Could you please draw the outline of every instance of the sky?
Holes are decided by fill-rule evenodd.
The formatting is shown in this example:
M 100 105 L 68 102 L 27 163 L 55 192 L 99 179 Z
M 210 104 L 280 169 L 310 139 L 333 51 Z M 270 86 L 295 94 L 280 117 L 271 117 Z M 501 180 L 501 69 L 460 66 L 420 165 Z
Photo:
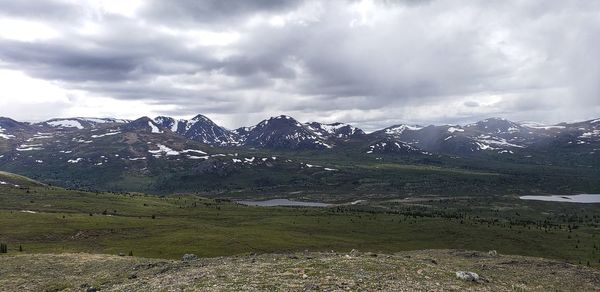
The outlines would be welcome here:
M 399 123 L 420 124 L 468 123 L 490 117 L 501 117 L 519 121 L 555 122 L 584 120 L 600 117 L 600 1 L 577 0 L 512 0 L 500 1 L 478 0 L 333 0 L 321 1 L 273 0 L 254 1 L 240 0 L 34 0 L 0 0 L 0 115 L 24 121 L 39 121 L 51 118 L 80 116 L 131 118 L 165 115 L 184 119 L 201 113 L 228 128 L 252 125 L 267 117 L 285 114 L 302 121 L 347 122 L 369 131 Z

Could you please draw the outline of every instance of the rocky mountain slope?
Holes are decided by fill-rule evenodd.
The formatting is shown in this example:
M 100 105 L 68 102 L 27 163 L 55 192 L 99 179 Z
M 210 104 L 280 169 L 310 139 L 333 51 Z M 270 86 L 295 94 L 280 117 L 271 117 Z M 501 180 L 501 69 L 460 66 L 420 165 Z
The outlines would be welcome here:
M 289 116 L 278 116 L 263 121 L 254 126 L 241 128 L 231 131 L 219 126 L 206 117 L 199 115 L 190 120 L 177 120 L 167 117 L 150 118 L 144 117 L 132 121 L 115 119 L 83 118 L 57 119 L 33 124 L 0 117 L 0 169 L 43 179 L 45 183 L 55 183 L 63 186 L 89 189 L 116 190 L 131 190 L 157 192 L 208 189 L 256 188 L 318 185 L 343 187 L 359 190 L 361 184 L 369 185 L 368 190 L 380 189 L 389 192 L 412 184 L 408 176 L 399 186 L 391 182 L 397 179 L 379 171 L 377 164 L 384 162 L 405 163 L 496 172 L 501 168 L 512 167 L 506 174 L 514 175 L 525 170 L 537 171 L 539 166 L 557 166 L 572 167 L 581 178 L 581 172 L 593 172 L 600 164 L 600 119 L 575 123 L 544 126 L 528 123 L 517 123 L 501 119 L 489 119 L 468 125 L 411 126 L 398 125 L 368 134 L 358 128 L 345 124 L 302 123 Z M 365 181 L 370 172 L 375 177 Z M 368 169 L 358 171 L 357 165 Z M 530 165 L 537 168 L 531 169 L 522 165 Z M 568 181 L 561 184 L 571 186 Z
M 13 291 L 70 291 L 74 290 L 101 291 L 190 291 L 194 290 L 211 291 L 261 291 L 270 290 L 293 291 L 450 291 L 552 291 L 557 289 L 567 291 L 595 291 L 600 285 L 600 272 L 594 269 L 546 259 L 457 250 L 427 250 L 388 254 L 364 253 L 353 251 L 347 254 L 329 253 L 318 253 L 270 254 L 199 259 L 189 256 L 180 261 L 83 254 L 29 254 L 1 256 L 3 263 L 0 267 L 0 290 Z M 475 273 L 475 278 L 466 280 L 458 277 L 463 272 Z
M 312 131 L 291 117 L 283 115 L 261 121 L 257 126 L 237 129 L 235 132 L 240 138 L 240 144 L 251 147 L 279 149 L 290 149 L 294 150 L 311 149 L 331 149 L 333 145 L 327 143 L 327 138 Z
M 133 121 L 108 118 L 84 118 L 54 119 L 40 123 L 32 124 L 19 122 L 6 118 L 0 118 L 0 140 L 5 144 L 10 144 L 10 140 L 28 140 L 44 134 L 73 133 L 109 128 L 115 131 L 141 130 L 157 134 L 170 133 L 214 147 L 239 147 L 284 150 L 330 150 L 341 146 L 352 145 L 371 151 L 370 146 L 379 149 L 381 153 L 396 154 L 406 153 L 407 147 L 382 147 L 375 144 L 382 142 L 392 145 L 408 145 L 423 152 L 448 155 L 471 155 L 479 153 L 510 154 L 520 152 L 552 150 L 559 148 L 577 151 L 597 152 L 600 146 L 600 119 L 546 126 L 532 123 L 519 123 L 499 118 L 492 118 L 466 125 L 413 126 L 409 125 L 397 125 L 367 134 L 359 128 L 343 123 L 323 124 L 315 122 L 302 124 L 293 118 L 283 115 L 264 120 L 254 126 L 230 130 L 218 125 L 204 115 L 198 115 L 191 120 L 178 120 L 168 117 L 159 117 L 152 119 L 145 117 Z

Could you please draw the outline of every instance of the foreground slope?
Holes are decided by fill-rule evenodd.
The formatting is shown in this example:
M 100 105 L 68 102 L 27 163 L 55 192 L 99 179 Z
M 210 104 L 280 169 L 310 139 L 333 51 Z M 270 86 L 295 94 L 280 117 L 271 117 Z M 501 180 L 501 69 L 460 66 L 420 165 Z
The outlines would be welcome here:
M 379 254 L 352 252 L 348 254 L 324 253 L 271 254 L 203 259 L 182 262 L 176 261 L 84 254 L 50 254 L 6 256 L 0 268 L 0 290 L 13 291 L 55 291 L 94 288 L 104 291 L 178 291 L 186 290 L 235 291 L 263 291 L 272 290 L 295 291 L 339 291 L 344 290 L 429 291 L 466 290 L 489 291 L 552 291 L 558 289 L 569 291 L 588 291 L 597 290 L 600 284 L 600 271 L 588 268 L 538 258 L 498 255 L 494 256 L 487 253 L 453 250 L 427 250 L 388 254 Z M 456 271 L 472 271 L 480 276 L 479 281 L 467 281 L 456 278 Z

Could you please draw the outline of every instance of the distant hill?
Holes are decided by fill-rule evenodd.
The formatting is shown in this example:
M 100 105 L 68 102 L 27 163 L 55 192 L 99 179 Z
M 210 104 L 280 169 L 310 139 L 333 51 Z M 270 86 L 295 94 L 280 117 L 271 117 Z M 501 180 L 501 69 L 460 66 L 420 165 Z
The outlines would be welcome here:
M 46 185 L 42 183 L 24 176 L 2 171 L 0 171 L 0 187 L 3 186 L 22 187 L 39 186 L 43 186 Z

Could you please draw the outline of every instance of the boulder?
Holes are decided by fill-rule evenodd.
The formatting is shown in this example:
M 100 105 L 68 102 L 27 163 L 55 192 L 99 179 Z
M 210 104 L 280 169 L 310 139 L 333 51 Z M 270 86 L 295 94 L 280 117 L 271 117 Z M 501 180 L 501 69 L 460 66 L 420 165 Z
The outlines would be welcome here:
M 198 260 L 198 257 L 194 254 L 184 254 L 182 257 L 182 261 L 187 262 Z
M 456 277 L 459 279 L 466 281 L 471 281 L 475 282 L 479 281 L 480 278 L 479 275 L 473 272 L 463 271 L 460 271 L 456 272 Z

